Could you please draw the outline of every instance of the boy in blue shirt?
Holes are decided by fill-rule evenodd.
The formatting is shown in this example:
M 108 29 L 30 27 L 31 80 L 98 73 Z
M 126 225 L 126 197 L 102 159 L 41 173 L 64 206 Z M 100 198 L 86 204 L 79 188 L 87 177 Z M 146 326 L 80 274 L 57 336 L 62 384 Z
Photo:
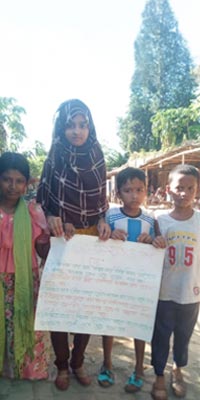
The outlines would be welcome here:
M 155 222 L 154 217 L 141 208 L 146 196 L 146 183 L 144 171 L 136 168 L 128 167 L 120 172 L 117 177 L 117 195 L 122 203 L 122 207 L 115 207 L 108 210 L 106 214 L 106 221 L 111 228 L 111 238 L 117 240 L 126 240 L 134 242 L 139 242 L 151 244 L 155 235 Z M 135 345 L 135 351 L 136 361 L 135 370 L 128 380 L 125 386 L 125 392 L 135 392 L 141 389 L 143 385 L 143 377 L 144 373 L 143 362 L 144 358 L 145 342 L 138 339 L 134 339 Z M 98 377 L 99 384 L 105 387 L 113 383 L 114 383 L 113 374 L 110 368 L 102 368 L 102 370 Z M 112 366 L 111 358 L 112 344 L 113 337 L 107 336 L 104 337 L 104 342 L 108 341 L 107 346 L 104 345 L 104 349 L 106 348 L 106 352 L 104 351 L 104 358 L 108 361 L 103 363 Z

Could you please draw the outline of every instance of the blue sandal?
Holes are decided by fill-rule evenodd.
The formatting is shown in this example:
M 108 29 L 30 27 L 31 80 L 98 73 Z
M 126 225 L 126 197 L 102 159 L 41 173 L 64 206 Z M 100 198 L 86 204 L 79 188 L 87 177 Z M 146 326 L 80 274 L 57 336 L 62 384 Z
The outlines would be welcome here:
M 105 367 L 103 367 L 100 372 L 98 376 L 98 382 L 100 386 L 104 387 L 108 387 L 114 384 L 114 375 L 112 371 L 104 368 Z
M 137 392 L 137 391 L 141 390 L 142 387 L 144 383 L 142 378 L 136 378 L 136 374 L 134 371 L 132 375 L 131 375 L 126 383 L 124 388 L 126 392 L 131 393 Z

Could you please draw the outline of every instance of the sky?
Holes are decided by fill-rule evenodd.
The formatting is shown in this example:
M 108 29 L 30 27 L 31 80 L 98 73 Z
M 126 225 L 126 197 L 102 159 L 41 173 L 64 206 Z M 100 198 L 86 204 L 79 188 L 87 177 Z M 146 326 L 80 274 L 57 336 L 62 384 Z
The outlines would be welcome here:
M 92 113 L 99 141 L 111 148 L 120 151 L 119 139 L 116 134 L 118 126 L 117 121 L 119 117 L 124 117 L 129 103 L 131 78 L 134 72 L 134 42 L 141 27 L 141 15 L 147 0 L 25 0 L 7 0 L 1 3 L 0 24 L 0 41 L 1 55 L 0 78 L 0 96 L 16 98 L 19 105 L 25 108 L 26 114 L 22 121 L 25 127 L 28 138 L 24 143 L 26 149 L 31 148 L 35 140 L 40 140 L 48 151 L 51 141 L 54 114 L 60 103 L 71 98 L 78 98 L 88 105 Z M 200 63 L 200 45 L 199 0 L 168 0 L 179 24 L 179 29 L 187 43 L 193 60 Z

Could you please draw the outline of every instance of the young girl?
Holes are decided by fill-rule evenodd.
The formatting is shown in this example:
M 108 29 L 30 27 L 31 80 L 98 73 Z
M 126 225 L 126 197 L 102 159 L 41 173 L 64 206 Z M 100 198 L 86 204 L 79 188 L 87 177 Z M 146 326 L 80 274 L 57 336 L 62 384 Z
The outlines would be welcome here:
M 30 203 L 27 205 L 23 199 L 29 179 L 29 166 L 26 159 L 20 154 L 16 153 L 6 152 L 0 158 L 0 271 L 0 325 L 1 329 L 0 340 L 0 373 L 11 378 L 40 379 L 47 378 L 47 354 L 43 338 L 44 334 L 40 332 L 34 333 L 34 315 L 39 285 L 38 266 L 36 252 L 36 247 L 40 256 L 46 256 L 49 244 L 49 235 L 47 229 L 46 221 L 41 207 L 35 203 Z M 43 254 L 40 253 L 43 248 Z
M 64 235 L 66 239 L 70 239 L 75 233 L 91 235 L 99 235 L 100 239 L 105 240 L 109 238 L 110 234 L 110 229 L 104 220 L 104 214 L 108 207 L 106 199 L 106 172 L 104 158 L 100 145 L 97 140 L 95 128 L 90 111 L 84 103 L 76 99 L 64 102 L 59 106 L 55 122 L 52 145 L 47 159 L 45 163 L 37 195 L 37 200 L 42 206 L 46 214 L 51 232 L 55 236 L 60 236 Z M 51 336 L 56 358 L 55 363 L 58 369 L 58 373 L 55 383 L 56 387 L 61 390 L 67 390 L 69 383 L 69 367 L 68 363 L 69 355 L 68 334 L 63 332 L 52 332 Z M 74 343 L 70 365 L 77 380 L 83 385 L 88 385 L 92 382 L 83 368 L 84 352 L 89 340 L 89 335 L 83 334 L 75 334 L 74 339 Z

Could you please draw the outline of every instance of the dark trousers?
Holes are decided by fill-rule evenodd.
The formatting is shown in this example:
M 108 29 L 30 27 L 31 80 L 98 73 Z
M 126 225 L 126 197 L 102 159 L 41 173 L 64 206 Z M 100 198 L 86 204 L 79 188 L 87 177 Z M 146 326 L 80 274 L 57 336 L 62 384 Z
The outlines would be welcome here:
M 189 304 L 180 304 L 170 301 L 159 301 L 158 304 L 153 336 L 152 341 L 152 358 L 151 362 L 154 367 L 155 374 L 158 376 L 162 376 L 167 362 L 170 346 L 170 339 L 172 332 L 174 336 L 173 341 L 173 359 L 177 366 L 180 367 L 187 365 L 188 357 L 188 347 L 190 339 L 197 321 L 199 309 L 199 303 Z
M 68 333 L 62 332 L 51 332 L 51 339 L 56 358 L 55 364 L 59 370 L 68 369 L 69 365 L 69 361 L 70 355 L 68 339 Z M 70 365 L 72 369 L 76 369 L 81 367 L 83 363 L 84 359 L 84 353 L 87 345 L 89 341 L 90 335 L 84 334 L 75 334 L 74 336 L 72 354 L 71 358 Z

